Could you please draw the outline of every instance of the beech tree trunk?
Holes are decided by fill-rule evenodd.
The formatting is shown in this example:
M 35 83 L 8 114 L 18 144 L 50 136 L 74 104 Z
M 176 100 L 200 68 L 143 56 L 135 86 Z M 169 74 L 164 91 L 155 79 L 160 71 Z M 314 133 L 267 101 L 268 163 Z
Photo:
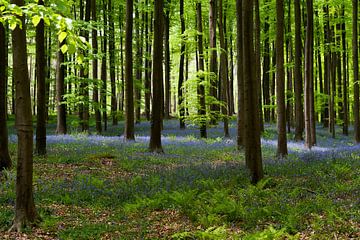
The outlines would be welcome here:
M 243 72 L 244 68 L 243 63 L 244 59 L 243 52 L 243 37 L 237 37 L 237 43 L 236 41 L 237 49 L 237 87 L 238 93 L 237 98 L 238 102 L 237 115 L 237 145 L 238 149 L 245 146 L 245 104 L 244 99 L 245 95 L 244 86 L 244 76 Z M 236 0 L 237 15 L 237 36 L 242 36 L 243 32 L 243 28 L 242 5 L 242 0 Z
M 65 99 L 64 100 L 65 88 L 64 90 L 65 85 L 64 80 L 65 82 L 65 66 L 63 65 L 64 61 L 64 55 L 60 49 L 65 42 L 67 40 L 62 40 L 64 41 L 58 44 L 59 48 L 57 53 L 56 74 L 56 95 L 57 117 L 57 126 L 56 133 L 59 134 L 66 134 L 67 132 L 66 115 L 66 107 L 65 103 L 63 103 Z
M 186 46 L 184 32 L 185 32 L 185 28 L 184 7 L 184 0 L 180 0 L 180 11 L 181 31 L 181 39 L 182 37 L 181 44 L 181 48 L 180 59 L 179 70 L 178 91 L 178 107 L 179 113 L 180 129 L 185 129 L 185 105 L 183 93 L 184 73 L 184 66 L 185 56 Z
M 36 147 L 35 152 L 39 155 L 45 155 L 46 153 L 46 102 L 45 98 L 46 94 L 46 68 L 43 66 L 46 66 L 45 49 L 44 21 L 42 18 L 36 27 L 36 66 L 37 88 L 37 114 L 36 137 Z M 43 0 L 39 0 L 38 5 L 44 5 Z
M 171 5 L 170 7 L 171 1 L 167 0 L 167 4 L 165 14 L 164 21 L 165 19 L 165 32 L 164 30 L 165 35 L 164 39 L 165 51 L 164 57 L 165 57 L 164 61 L 165 65 L 165 92 L 164 113 L 164 118 L 169 120 L 170 116 L 170 99 L 171 95 L 170 90 L 170 75 L 171 71 L 170 58 L 170 44 L 169 40 L 170 34 L 170 11 Z
M 103 37 L 102 42 L 102 50 L 101 71 L 101 78 L 102 82 L 101 97 L 101 103 L 103 110 L 103 115 L 104 131 L 107 131 L 107 80 L 107 37 Z M 104 30 L 103 35 L 106 36 L 108 32 L 107 29 L 107 9 L 106 2 L 107 1 L 103 0 L 103 12 Z
M 217 99 L 217 62 L 216 39 L 216 25 L 217 19 L 216 0 L 210 0 L 209 19 L 209 34 L 210 32 L 209 41 L 210 46 L 209 53 L 209 60 L 210 82 L 210 96 L 214 98 L 215 99 Z M 210 106 L 211 124 L 215 124 L 217 120 L 217 116 L 218 108 L 217 104 L 212 103 Z
M 125 140 L 135 140 L 134 133 L 134 109 L 133 86 L 133 58 L 132 53 L 133 19 L 133 0 L 126 0 L 126 28 L 125 51 L 125 57 L 126 61 L 125 66 L 125 95 L 126 93 L 125 100 L 125 130 L 124 134 Z
M 197 38 L 198 48 L 199 53 L 198 56 L 198 67 L 200 72 L 198 73 L 199 81 L 197 88 L 199 104 L 199 108 L 198 112 L 200 116 L 201 119 L 200 124 L 200 134 L 201 138 L 207 138 L 206 116 L 206 105 L 205 92 L 205 88 L 204 83 L 205 85 L 204 69 L 205 71 L 204 63 L 203 42 L 203 38 L 202 13 L 202 9 L 201 2 L 196 3 L 197 15 L 197 28 L 198 34 Z
M 4 56 L 0 58 L 0 124 L 0 172 L 5 169 L 11 168 L 12 164 L 9 153 L 8 148 L 8 141 L 7 116 L 7 109 L 6 105 L 7 103 L 6 99 L 7 89 L 6 84 L 7 86 L 7 76 L 6 72 L 8 68 L 8 60 L 6 56 L 7 54 L 6 33 L 5 27 L 0 22 L 0 56 Z
M 342 54 L 343 74 L 342 78 L 343 78 L 343 127 L 343 133 L 344 135 L 348 135 L 348 89 L 347 76 L 348 78 L 347 71 L 347 55 L 346 36 L 346 27 L 345 22 L 343 22 L 341 27 L 342 33 L 342 47 L 343 51 Z M 342 13 L 343 17 L 345 13 L 345 8 L 343 5 Z
M 35 207 L 33 195 L 33 138 L 32 115 L 31 108 L 30 85 L 30 81 L 28 72 L 27 55 L 26 34 L 25 15 L 16 17 L 22 22 L 22 29 L 18 26 L 13 30 L 12 35 L 13 59 L 13 75 L 16 86 L 16 116 L 15 125 L 17 130 L 18 142 L 17 176 L 16 179 L 16 191 L 15 214 L 14 224 L 11 229 L 21 231 L 23 227 L 35 222 L 38 216 Z M 13 3 L 20 7 L 24 5 L 24 0 L 13 0 Z
M 256 68 L 254 62 L 255 62 L 254 41 L 254 32 L 253 28 L 254 24 L 253 20 L 254 2 L 253 0 L 246 1 L 243 1 L 242 17 L 243 27 L 242 35 L 243 41 L 243 76 L 245 92 L 244 96 L 245 114 L 245 157 L 247 166 L 250 170 L 252 178 L 252 183 L 256 183 L 263 178 L 263 172 L 261 151 L 260 132 L 260 126 L 258 98 L 259 91 L 255 72 Z M 239 7 L 238 9 L 238 13 L 240 16 Z
M 110 72 L 111 94 L 111 109 L 112 123 L 114 127 L 118 124 L 117 113 L 117 99 L 116 94 L 115 63 L 115 32 L 113 12 L 113 5 L 111 0 L 108 0 L 108 9 L 112 11 L 108 11 L 109 21 L 108 26 L 109 24 L 109 58 Z
M 360 142 L 360 135 L 359 102 L 359 76 L 358 55 L 358 0 L 354 0 L 352 1 L 353 11 L 352 19 L 353 27 L 352 43 L 353 61 L 354 91 L 354 130 L 356 144 Z
M 285 82 L 284 59 L 284 0 L 277 0 L 276 3 L 276 67 L 276 89 L 277 111 L 277 117 L 278 139 L 277 156 L 282 157 L 287 156 L 287 148 L 286 125 L 286 119 L 285 96 Z
M 163 151 L 161 141 L 162 118 L 161 108 L 157 106 L 161 104 L 162 91 L 161 86 L 161 82 L 163 81 L 162 58 L 163 60 L 163 0 L 157 0 L 154 4 L 154 25 L 153 58 L 153 69 L 152 73 L 153 87 L 152 85 L 153 93 L 152 104 L 151 127 L 151 131 L 149 149 L 151 152 L 162 153 Z
M 269 20 L 269 16 L 267 15 L 265 16 L 264 25 L 264 45 L 263 52 L 264 50 L 263 57 L 263 95 L 264 113 L 264 121 L 266 122 L 270 122 L 270 109 L 269 107 L 271 103 L 270 98 L 270 48 L 269 37 L 268 35 L 270 26 L 268 22 Z M 269 8 L 265 8 L 265 14 L 267 9 Z

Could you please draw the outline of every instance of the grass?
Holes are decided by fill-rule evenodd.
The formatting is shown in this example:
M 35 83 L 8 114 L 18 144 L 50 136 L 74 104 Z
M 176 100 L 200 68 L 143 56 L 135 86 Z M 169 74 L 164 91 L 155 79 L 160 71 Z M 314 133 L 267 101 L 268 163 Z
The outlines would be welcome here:
M 49 125 L 48 154 L 46 158 L 34 157 L 34 180 L 35 202 L 42 221 L 36 228 L 28 229 L 22 234 L 6 232 L 12 222 L 15 197 L 14 189 L 16 176 L 14 170 L 3 173 L 0 185 L 0 236 L 6 239 L 20 238 L 37 239 L 192 239 L 339 239 L 360 238 L 360 163 L 359 158 L 360 148 L 353 146 L 351 138 L 340 136 L 336 139 L 329 139 L 329 134 L 319 127 L 318 132 L 319 145 L 311 152 L 304 149 L 302 143 L 289 142 L 289 158 L 279 160 L 274 157 L 276 152 L 276 131 L 274 125 L 267 125 L 263 141 L 263 151 L 265 179 L 255 186 L 250 184 L 248 173 L 244 166 L 243 152 L 235 150 L 235 127 L 231 128 L 232 139 L 223 139 L 221 126 L 209 129 L 209 140 L 200 140 L 198 130 L 192 127 L 180 132 L 175 119 L 165 122 L 163 139 L 164 155 L 148 153 L 149 123 L 143 123 L 136 126 L 137 141 L 132 143 L 123 142 L 120 136 L 122 125 L 109 128 L 106 137 L 74 133 L 65 137 L 53 136 L 54 126 L 52 118 Z M 16 155 L 16 139 L 11 135 L 10 152 L 14 160 Z M 12 119 L 8 130 L 14 135 Z

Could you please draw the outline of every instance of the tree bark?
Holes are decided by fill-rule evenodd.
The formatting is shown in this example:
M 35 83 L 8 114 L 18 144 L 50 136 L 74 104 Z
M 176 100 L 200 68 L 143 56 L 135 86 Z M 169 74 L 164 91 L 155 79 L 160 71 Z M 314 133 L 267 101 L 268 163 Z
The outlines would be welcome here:
M 118 124 L 117 113 L 117 106 L 116 89 L 115 68 L 115 34 L 114 19 L 113 14 L 114 14 L 112 1 L 108 0 L 108 9 L 109 9 L 108 13 L 109 23 L 108 22 L 109 30 L 109 56 L 110 74 L 111 96 L 111 107 L 112 125 L 115 126 Z
M 6 31 L 4 25 L 0 22 L 0 56 L 4 56 L 0 58 L 0 124 L 0 172 L 5 169 L 10 169 L 12 165 L 11 159 L 9 154 L 8 145 L 8 141 L 7 116 L 6 98 L 7 90 L 7 76 L 6 72 L 8 68 L 7 50 L 6 35 Z
M 204 65 L 203 40 L 203 36 L 202 15 L 202 9 L 201 2 L 196 3 L 197 15 L 197 28 L 198 34 L 197 38 L 198 48 L 199 53 L 198 56 L 199 61 L 198 59 L 199 75 L 198 73 L 199 82 L 197 87 L 199 104 L 199 108 L 198 112 L 200 116 L 200 134 L 201 138 L 207 138 L 206 113 L 206 105 L 204 79 L 205 81 L 204 72 L 205 68 Z
M 178 91 L 178 107 L 179 113 L 180 129 L 185 129 L 185 107 L 183 90 L 184 76 L 184 68 L 185 54 L 186 48 L 184 32 L 185 34 L 185 28 L 184 7 L 184 0 L 180 0 L 180 11 L 181 31 L 181 48 L 180 59 L 179 70 Z
M 342 54 L 343 74 L 343 115 L 343 133 L 344 135 L 348 135 L 348 83 L 347 76 L 348 78 L 347 71 L 347 48 L 346 43 L 347 45 L 346 34 L 346 26 L 344 21 L 341 26 L 342 30 L 342 47 L 343 51 Z M 345 6 L 343 6 L 342 13 L 343 17 L 345 13 Z
M 126 61 L 125 66 L 125 95 L 126 93 L 125 100 L 125 130 L 124 134 L 125 140 L 135 140 L 134 133 L 134 110 L 133 87 L 133 58 L 132 53 L 133 19 L 133 0 L 126 0 L 126 28 L 125 51 L 125 57 Z
M 258 97 L 259 89 L 257 89 L 256 76 L 254 62 L 255 62 L 254 41 L 253 18 L 254 0 L 243 1 L 242 17 L 243 27 L 242 37 L 243 39 L 243 75 L 245 91 L 244 97 L 245 109 L 245 157 L 247 165 L 250 170 L 252 178 L 252 183 L 256 183 L 263 178 L 262 160 L 260 136 L 260 127 Z M 242 14 L 238 12 L 237 14 Z
M 64 97 L 65 91 L 64 86 L 65 88 L 64 80 L 65 82 L 65 66 L 63 65 L 64 61 L 64 55 L 60 49 L 65 42 L 67 40 L 63 40 L 63 42 L 59 43 L 59 47 L 57 55 L 56 72 L 56 95 L 57 117 L 57 126 L 56 133 L 59 134 L 66 134 L 67 132 L 66 115 L 66 104 L 64 103 L 65 99 Z
M 102 50 L 101 71 L 101 78 L 102 82 L 101 97 L 101 103 L 103 110 L 103 115 L 104 131 L 107 131 L 107 80 L 107 38 L 105 37 L 108 33 L 107 28 L 107 9 L 106 2 L 107 1 L 103 0 L 103 16 L 104 26 L 102 44 Z
M 32 115 L 31 108 L 30 85 L 30 81 L 28 72 L 27 55 L 26 34 L 25 15 L 16 17 L 22 22 L 22 28 L 18 26 L 13 30 L 12 35 L 13 59 L 13 75 L 16 86 L 16 119 L 15 123 L 17 131 L 18 141 L 17 177 L 16 178 L 16 192 L 15 215 L 14 224 L 12 228 L 13 230 L 21 231 L 23 227 L 33 223 L 36 221 L 38 216 L 35 207 L 33 195 L 33 138 Z M 13 3 L 20 7 L 24 5 L 24 0 L 13 0 Z
M 37 114 L 36 137 L 36 147 L 35 152 L 39 155 L 45 155 L 46 153 L 46 102 L 45 98 L 46 96 L 46 68 L 43 67 L 46 66 L 45 49 L 44 21 L 42 18 L 36 27 L 36 65 L 37 87 Z M 39 0 L 38 5 L 44 5 L 43 0 Z
M 237 15 L 236 13 L 237 21 L 237 43 L 236 41 L 237 49 L 237 89 L 238 93 L 237 98 L 238 102 L 237 115 L 237 145 L 238 149 L 239 149 L 245 146 L 245 104 L 244 100 L 245 94 L 244 87 L 243 60 L 244 62 L 243 49 L 243 40 L 242 33 L 243 35 L 242 6 L 242 0 L 236 0 Z
M 171 1 L 167 0 L 167 5 L 165 13 L 165 19 L 164 17 L 165 23 L 165 32 L 164 30 L 165 35 L 164 39 L 165 51 L 164 59 L 165 65 L 165 92 L 164 113 L 164 118 L 169 120 L 170 116 L 170 99 L 171 95 L 170 90 L 170 76 L 171 72 L 170 53 L 170 44 L 169 40 L 170 34 L 170 5 Z
M 269 16 L 267 15 L 265 16 L 264 25 L 264 38 L 263 69 L 263 104 L 265 105 L 264 112 L 264 118 L 265 122 L 270 122 L 270 109 L 269 107 L 271 103 L 270 98 L 270 48 L 269 37 L 268 35 L 270 26 L 268 22 L 269 20 Z M 265 12 L 269 9 L 267 8 L 266 7 Z
M 277 0 L 276 3 L 276 67 L 276 89 L 277 111 L 277 117 L 278 139 L 278 143 L 277 154 L 279 157 L 283 157 L 287 155 L 287 148 L 286 125 L 286 120 L 285 97 L 285 82 L 284 59 L 284 0 Z
M 353 30 L 352 41 L 353 63 L 354 88 L 354 131 L 356 144 L 360 142 L 360 129 L 359 108 L 359 76 L 358 55 L 358 0 L 353 0 L 352 3 L 353 9 L 353 13 L 352 17 L 353 27 L 352 32 Z
M 210 32 L 209 41 L 210 46 L 209 55 L 209 60 L 210 82 L 210 96 L 214 98 L 215 101 L 217 98 L 217 62 L 216 39 L 216 25 L 217 19 L 216 0 L 210 0 L 209 19 L 209 34 Z M 217 120 L 218 105 L 214 103 L 213 102 L 210 106 L 211 124 L 215 124 Z
M 162 147 L 161 140 L 162 117 L 161 108 L 157 107 L 161 104 L 161 82 L 163 81 L 162 58 L 163 60 L 163 0 L 157 0 L 154 4 L 154 25 L 153 58 L 153 69 L 152 73 L 153 85 L 152 111 L 151 120 L 151 131 L 149 149 L 151 152 L 162 153 L 163 151 Z

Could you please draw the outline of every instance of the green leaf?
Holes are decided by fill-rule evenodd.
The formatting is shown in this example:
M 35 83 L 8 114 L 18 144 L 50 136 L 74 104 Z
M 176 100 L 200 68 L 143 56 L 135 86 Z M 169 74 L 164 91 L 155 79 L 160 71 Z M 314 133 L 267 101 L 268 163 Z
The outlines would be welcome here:
M 68 47 L 65 43 L 63 46 L 62 44 L 61 50 L 64 55 L 68 50 Z
M 32 17 L 32 22 L 35 27 L 38 25 L 41 19 L 41 17 L 37 15 L 36 15 Z
M 71 45 L 68 45 L 68 53 L 70 54 L 74 54 L 76 51 L 76 49 L 74 45 L 73 44 L 69 44 Z
M 66 37 L 67 35 L 67 33 L 66 32 L 62 32 L 58 35 L 58 39 L 60 43 L 62 43 Z

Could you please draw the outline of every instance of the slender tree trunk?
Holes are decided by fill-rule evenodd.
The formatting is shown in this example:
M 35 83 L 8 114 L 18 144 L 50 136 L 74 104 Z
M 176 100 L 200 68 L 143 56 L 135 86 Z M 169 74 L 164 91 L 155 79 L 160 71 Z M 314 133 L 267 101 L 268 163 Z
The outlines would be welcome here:
M 229 105 L 229 110 L 230 108 L 229 115 L 231 116 L 235 113 L 235 109 L 234 92 L 234 62 L 233 37 L 231 33 L 230 35 L 230 57 L 229 82 L 229 100 L 230 98 Z M 231 29 L 230 32 L 233 32 Z
M 102 131 L 101 116 L 100 109 L 99 96 L 98 69 L 98 59 L 96 56 L 98 53 L 97 28 L 93 28 L 92 31 L 92 43 L 93 53 L 95 56 L 93 60 L 92 69 L 92 76 L 94 80 L 93 97 L 94 102 L 95 106 L 95 113 L 96 129 L 97 133 L 101 133 Z M 92 0 L 91 6 L 92 8 L 91 12 L 92 16 L 92 19 L 95 23 L 97 20 L 97 9 L 96 0 Z
M 301 141 L 303 138 L 304 114 L 303 116 L 302 92 L 303 94 L 302 77 L 301 69 L 302 67 L 302 54 L 301 31 L 301 15 L 300 0 L 294 0 L 295 24 L 295 55 L 294 76 L 294 80 L 295 102 L 295 141 Z
M 52 50 L 51 45 L 51 28 L 47 28 L 47 36 L 48 34 L 47 41 L 47 51 L 46 56 L 47 54 L 46 73 L 47 74 L 46 81 L 46 88 L 45 92 L 46 96 L 45 95 L 46 106 L 45 110 L 46 120 L 50 119 L 49 118 L 49 114 L 50 96 L 50 92 L 51 66 L 51 54 Z
M 178 92 L 178 105 L 179 115 L 180 125 L 180 129 L 185 129 L 185 109 L 183 85 L 184 81 L 184 68 L 185 54 L 186 48 L 184 32 L 185 34 L 185 28 L 184 7 L 184 0 L 180 0 L 180 15 L 182 40 L 181 43 L 181 51 L 180 58 L 179 71 Z
M 22 25 L 22 29 L 18 26 L 13 30 L 12 35 L 13 65 L 13 75 L 16 86 L 16 120 L 15 125 L 17 130 L 18 142 L 17 176 L 16 179 L 16 192 L 15 215 L 14 224 L 11 229 L 21 231 L 23 227 L 35 222 L 38 216 L 35 207 L 33 195 L 33 138 L 32 115 L 31 108 L 30 85 L 30 81 L 28 72 L 27 55 L 26 34 L 25 15 L 17 16 Z M 11 2 L 20 7 L 24 5 L 24 0 L 14 0 Z
M 133 19 L 133 0 L 126 0 L 126 28 L 125 51 L 125 56 L 126 60 L 125 71 L 125 95 L 126 93 L 125 102 L 125 129 L 124 136 L 126 140 L 135 140 L 134 133 L 134 110 L 133 87 L 133 58 L 132 53 Z
M 7 76 L 6 72 L 8 68 L 8 58 L 6 57 L 7 53 L 6 32 L 4 25 L 0 22 L 0 56 L 4 56 L 0 58 L 0 124 L 0 172 L 5 169 L 11 168 L 12 164 L 9 153 L 8 148 L 8 141 L 7 116 L 7 103 L 6 99 L 7 89 L 6 85 L 7 81 Z
M 145 31 L 144 36 L 146 37 L 145 42 L 146 40 L 145 47 L 145 52 L 146 50 L 145 59 L 145 77 L 144 81 L 145 103 L 145 116 L 148 121 L 150 120 L 150 111 L 151 91 L 151 70 L 150 72 L 151 66 L 150 60 L 151 56 L 151 39 L 149 31 L 151 16 L 149 20 L 149 15 L 148 11 L 146 11 L 145 16 Z M 146 0 L 146 6 L 148 6 L 148 0 Z
M 153 61 L 153 69 L 152 73 L 153 85 L 152 111 L 151 120 L 151 131 L 149 149 L 151 152 L 162 153 L 163 151 L 161 143 L 161 135 L 162 119 L 161 108 L 157 107 L 161 102 L 161 82 L 163 81 L 162 58 L 163 60 L 163 0 L 157 0 L 154 4 L 154 22 Z
M 305 54 L 305 91 L 304 95 L 305 105 L 304 103 L 305 109 L 305 144 L 309 149 L 316 144 L 315 128 L 314 113 L 314 105 L 313 79 L 313 4 L 312 0 L 306 0 L 307 12 L 307 27 L 306 31 Z
M 209 41 L 210 42 L 209 59 L 210 83 L 210 96 L 214 98 L 215 99 L 217 99 L 217 61 L 216 40 L 216 25 L 217 19 L 216 0 L 210 0 L 209 19 L 209 34 L 210 32 Z M 217 114 L 218 108 L 217 104 L 212 103 L 210 107 L 211 123 L 211 124 L 215 124 L 217 120 Z
M 205 71 L 204 63 L 203 42 L 202 9 L 201 2 L 196 3 L 197 15 L 197 28 L 198 34 L 197 39 L 198 47 L 199 55 L 198 53 L 199 58 L 198 62 L 199 72 L 199 82 L 197 87 L 199 104 L 199 109 L 198 111 L 201 119 L 200 124 L 200 136 L 203 138 L 207 138 L 206 117 L 206 107 L 205 92 L 205 88 L 204 83 L 205 85 L 204 69 Z
M 343 134 L 348 136 L 348 96 L 347 69 L 347 50 L 346 41 L 347 43 L 346 36 L 346 26 L 344 21 L 341 26 L 342 30 L 342 47 L 343 51 L 342 54 L 343 74 L 343 101 Z M 345 13 L 345 6 L 343 6 L 342 13 L 343 17 Z
M 287 155 L 287 148 L 286 125 L 286 121 L 285 98 L 285 82 L 284 59 L 284 0 L 277 0 L 276 3 L 276 49 L 276 89 L 277 111 L 277 117 L 278 139 L 278 143 L 277 154 L 279 157 L 283 157 Z
M 115 68 L 115 34 L 114 19 L 113 14 L 114 14 L 112 1 L 108 0 L 108 6 L 109 12 L 108 10 L 109 24 L 108 22 L 109 30 L 109 58 L 110 72 L 111 94 L 111 109 L 112 123 L 114 127 L 118 124 L 117 113 L 117 106 L 116 89 Z
M 242 36 L 243 40 L 243 76 L 245 91 L 244 98 L 245 108 L 245 156 L 247 165 L 250 170 L 252 177 L 252 182 L 256 183 L 263 178 L 262 158 L 260 136 L 260 124 L 258 104 L 258 91 L 259 91 L 255 73 L 256 67 L 254 66 L 255 58 L 253 34 L 254 34 L 253 25 L 253 18 L 254 0 L 249 0 L 247 1 L 243 1 L 243 9 L 242 14 L 243 28 Z M 242 13 L 239 12 L 236 14 L 240 15 Z
M 63 65 L 64 61 L 64 55 L 60 49 L 65 43 L 66 40 L 63 40 L 63 42 L 59 43 L 59 49 L 57 54 L 56 75 L 56 95 L 57 117 L 57 126 L 56 133 L 59 134 L 66 134 L 67 132 L 66 115 L 66 107 L 65 103 L 63 103 L 65 99 L 64 100 L 65 88 L 64 90 L 65 83 L 64 85 L 65 77 L 65 66 Z
M 35 152 L 40 155 L 46 155 L 46 117 L 45 112 L 46 106 L 46 102 L 45 98 L 46 94 L 46 68 L 43 67 L 46 65 L 45 50 L 45 42 L 44 25 L 44 21 L 42 18 L 36 27 L 36 64 L 37 88 L 37 115 L 36 138 L 36 148 Z M 44 5 L 43 0 L 39 0 L 38 5 Z
M 352 33 L 353 31 L 352 40 L 353 61 L 354 91 L 354 131 L 356 144 L 360 142 L 360 129 L 359 108 L 359 76 L 358 55 L 358 0 L 354 0 L 352 1 L 353 13 L 352 18 L 353 26 Z
M 263 102 L 265 106 L 264 111 L 264 118 L 265 122 L 270 122 L 270 109 L 269 107 L 271 103 L 270 98 L 270 50 L 269 37 L 268 35 L 270 26 L 268 22 L 269 20 L 269 16 L 267 15 L 265 16 L 264 25 L 264 38 L 263 69 Z M 265 11 L 265 13 L 267 9 L 266 7 Z
M 324 18 L 325 22 L 324 31 L 324 79 L 324 94 L 329 97 L 330 97 L 330 81 L 331 61 L 330 46 L 329 48 L 330 40 L 330 35 L 329 12 L 329 8 L 328 6 L 324 6 Z M 322 118 L 324 127 L 326 128 L 329 127 L 329 103 L 325 101 L 324 113 L 324 117 Z
M 164 118 L 169 120 L 170 116 L 170 75 L 171 71 L 170 58 L 170 44 L 169 40 L 170 34 L 170 7 L 171 1 L 167 0 L 167 5 L 165 13 L 165 19 L 164 17 L 165 23 L 165 30 L 164 32 L 165 36 L 164 41 L 165 53 L 164 57 L 165 57 L 165 93 L 164 112 Z
M 291 128 L 293 125 L 293 107 L 292 103 L 293 89 L 293 75 L 292 68 L 287 68 L 287 80 L 286 101 L 286 114 L 287 128 L 287 132 L 290 133 L 291 132 Z M 286 40 L 286 53 L 287 63 L 291 65 L 293 58 L 293 48 L 292 44 L 291 27 L 291 0 L 289 0 L 288 3 L 288 12 L 287 21 Z
M 245 77 L 243 72 L 244 68 L 243 62 L 244 60 L 243 43 L 244 37 L 237 37 L 237 43 L 236 41 L 237 49 L 237 89 L 238 93 L 237 98 L 238 102 L 237 115 L 237 145 L 238 149 L 245 146 L 245 104 L 244 99 L 245 95 L 244 86 L 244 77 Z M 236 0 L 237 15 L 237 36 L 242 36 L 243 32 L 242 1 L 243 0 Z
M 102 82 L 101 97 L 101 102 L 103 110 L 103 115 L 104 131 L 107 131 L 107 36 L 106 38 L 108 32 L 107 29 L 107 9 L 106 2 L 107 1 L 103 0 L 103 10 L 104 32 L 102 42 L 102 51 L 101 72 L 101 78 Z
M 257 85 L 258 89 L 261 89 L 261 53 L 260 54 L 261 48 L 261 37 L 260 33 L 261 33 L 260 25 L 261 25 L 260 21 L 260 17 L 259 0 L 254 0 L 255 8 L 255 26 L 254 31 L 255 29 L 255 57 L 256 75 Z M 258 95 L 259 107 L 260 130 L 262 133 L 264 130 L 264 120 L 262 108 L 263 108 L 262 105 L 261 90 L 259 92 L 260 94 Z

